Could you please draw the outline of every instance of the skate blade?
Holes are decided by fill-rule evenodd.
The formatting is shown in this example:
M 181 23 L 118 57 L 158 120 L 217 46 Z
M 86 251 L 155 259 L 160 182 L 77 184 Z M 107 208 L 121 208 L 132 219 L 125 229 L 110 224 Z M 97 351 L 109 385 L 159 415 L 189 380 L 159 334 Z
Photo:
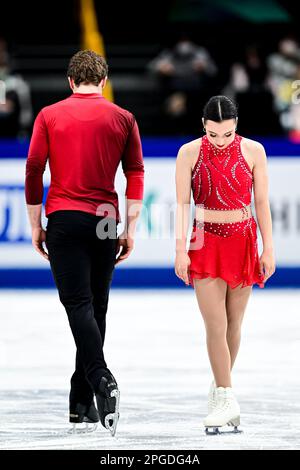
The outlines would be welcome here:
M 97 423 L 87 423 L 86 421 L 85 426 L 86 427 L 78 427 L 77 424 L 79 423 L 74 423 L 72 427 L 68 432 L 70 434 L 86 434 L 91 433 L 96 431 L 97 427 Z
M 234 425 L 234 429 L 227 431 L 224 430 L 224 426 L 212 426 L 210 427 L 206 427 L 205 430 L 206 435 L 213 435 L 232 434 L 238 434 L 243 433 L 243 431 L 237 428 L 239 427 L 235 426 Z M 228 426 L 232 425 L 228 423 Z
M 110 397 L 112 398 L 115 397 L 116 399 L 115 413 L 110 413 L 105 416 L 105 427 L 110 431 L 111 435 L 111 436 L 115 436 L 117 426 L 119 418 L 119 409 L 120 393 L 118 389 L 114 389 L 116 390 L 112 390 Z M 109 423 L 111 419 L 113 423 L 111 426 Z

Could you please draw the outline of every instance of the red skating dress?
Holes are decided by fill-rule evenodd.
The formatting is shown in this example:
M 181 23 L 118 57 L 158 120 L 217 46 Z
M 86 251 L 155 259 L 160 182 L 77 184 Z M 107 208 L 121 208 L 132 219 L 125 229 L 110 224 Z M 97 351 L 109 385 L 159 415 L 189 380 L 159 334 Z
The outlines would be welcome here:
M 188 254 L 190 258 L 189 277 L 190 283 L 194 289 L 194 279 L 211 278 L 221 277 L 233 289 L 242 283 L 242 287 L 250 286 L 256 283 L 262 288 L 264 287 L 264 274 L 260 272 L 257 238 L 257 224 L 251 212 L 251 200 L 253 181 L 253 175 L 249 166 L 241 152 L 240 144 L 242 137 L 236 134 L 234 140 L 224 149 L 218 149 L 208 141 L 207 136 L 203 136 L 198 159 L 192 173 L 192 190 L 196 213 L 193 223 L 193 229 L 191 235 Z M 210 209 L 209 216 L 205 217 L 205 209 Z M 214 218 L 210 215 L 215 214 Z

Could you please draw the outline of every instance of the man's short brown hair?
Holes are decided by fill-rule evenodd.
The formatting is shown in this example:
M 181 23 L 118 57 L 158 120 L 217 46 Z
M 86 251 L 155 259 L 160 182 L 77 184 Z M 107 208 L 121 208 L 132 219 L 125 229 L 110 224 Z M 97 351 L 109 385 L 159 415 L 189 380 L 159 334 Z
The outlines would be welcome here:
M 73 79 L 76 86 L 78 86 L 82 83 L 87 84 L 92 84 L 98 86 L 101 80 L 107 76 L 108 70 L 108 66 L 105 59 L 101 56 L 95 52 L 91 50 L 84 50 L 78 52 L 71 57 L 68 68 L 67 76 Z

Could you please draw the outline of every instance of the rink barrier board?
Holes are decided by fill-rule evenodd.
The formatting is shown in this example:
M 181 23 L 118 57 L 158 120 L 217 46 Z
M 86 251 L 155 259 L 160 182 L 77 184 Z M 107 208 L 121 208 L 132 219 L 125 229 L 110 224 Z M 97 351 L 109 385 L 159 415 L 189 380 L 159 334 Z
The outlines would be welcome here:
M 113 275 L 112 288 L 188 288 L 192 289 L 192 286 L 187 286 L 174 274 L 174 268 L 125 268 L 119 269 L 116 267 Z M 0 288 L 55 288 L 55 286 L 50 269 L 0 269 Z M 300 267 L 287 267 L 289 268 L 280 267 L 267 282 L 264 288 L 260 288 L 257 284 L 253 287 L 262 291 L 269 288 L 300 288 Z
M 179 150 L 180 146 L 198 137 L 195 136 L 186 136 L 178 138 L 170 137 L 143 137 L 142 140 L 143 153 L 144 157 L 158 158 L 162 156 L 165 158 L 174 158 Z M 252 139 L 260 142 L 265 147 L 267 155 L 273 157 L 279 157 L 283 155 L 291 157 L 299 158 L 300 154 L 300 143 L 294 143 L 283 137 L 273 138 L 267 138 L 259 136 L 251 136 Z M 29 141 L 26 139 L 19 140 L 9 139 L 0 139 L 0 158 L 26 158 L 29 146 Z

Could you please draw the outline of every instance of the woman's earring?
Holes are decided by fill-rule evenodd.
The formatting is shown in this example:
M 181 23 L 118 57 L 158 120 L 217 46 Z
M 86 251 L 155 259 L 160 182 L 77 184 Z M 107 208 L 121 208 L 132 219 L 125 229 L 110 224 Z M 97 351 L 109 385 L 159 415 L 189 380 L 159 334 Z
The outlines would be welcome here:
M 206 130 L 203 126 L 203 132 L 206 133 Z

